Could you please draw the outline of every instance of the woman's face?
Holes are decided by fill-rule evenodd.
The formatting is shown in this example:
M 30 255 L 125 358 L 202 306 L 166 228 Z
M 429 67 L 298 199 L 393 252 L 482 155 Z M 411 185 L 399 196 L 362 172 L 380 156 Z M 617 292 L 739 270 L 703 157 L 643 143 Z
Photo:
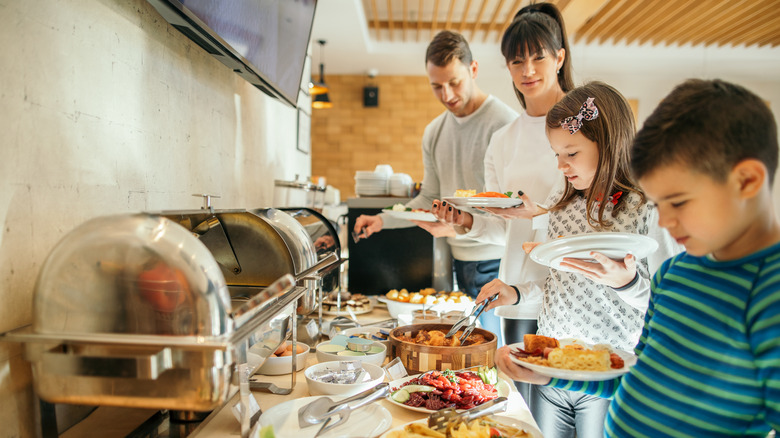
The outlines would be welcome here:
M 563 64 L 565 53 L 565 49 L 559 49 L 555 54 L 545 50 L 535 54 L 526 53 L 522 56 L 518 55 L 515 59 L 509 60 L 507 63 L 514 85 L 527 101 L 551 95 L 555 97 L 560 89 L 558 81 L 557 72 Z
M 558 162 L 558 169 L 562 171 L 566 179 L 576 190 L 585 190 L 592 185 L 599 163 L 599 149 L 597 143 L 588 139 L 579 131 L 574 134 L 563 128 L 547 129 L 547 135 Z

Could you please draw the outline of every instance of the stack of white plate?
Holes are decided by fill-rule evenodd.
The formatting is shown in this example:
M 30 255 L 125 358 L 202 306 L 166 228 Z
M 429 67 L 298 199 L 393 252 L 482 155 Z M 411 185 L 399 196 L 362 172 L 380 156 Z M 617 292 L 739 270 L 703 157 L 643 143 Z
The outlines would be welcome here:
M 407 174 L 403 173 L 394 173 L 389 179 L 389 192 L 391 196 L 400 197 L 408 197 L 410 194 L 413 182 L 411 176 Z
M 389 176 L 383 173 L 377 173 L 373 171 L 357 171 L 355 177 L 355 191 L 358 196 L 387 196 L 389 193 L 389 189 L 388 184 Z

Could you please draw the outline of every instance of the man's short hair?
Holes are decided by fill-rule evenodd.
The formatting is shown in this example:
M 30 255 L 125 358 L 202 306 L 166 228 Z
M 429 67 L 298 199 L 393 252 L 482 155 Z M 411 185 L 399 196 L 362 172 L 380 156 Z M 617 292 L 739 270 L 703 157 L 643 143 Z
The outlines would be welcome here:
M 455 58 L 459 59 L 464 65 L 469 66 L 473 59 L 468 43 L 465 38 L 459 33 L 453 31 L 445 30 L 435 35 L 428 47 L 426 53 L 426 64 L 430 62 L 434 65 L 439 67 L 443 67 L 449 64 Z
M 689 79 L 676 87 L 658 106 L 647 119 L 635 138 L 631 151 L 631 164 L 635 180 L 640 179 L 659 167 L 680 164 L 707 175 L 716 181 L 723 182 L 736 164 L 745 159 L 758 159 L 765 165 L 768 171 L 770 185 L 773 181 L 778 161 L 777 127 L 772 113 L 766 104 L 756 95 L 741 86 L 720 80 Z

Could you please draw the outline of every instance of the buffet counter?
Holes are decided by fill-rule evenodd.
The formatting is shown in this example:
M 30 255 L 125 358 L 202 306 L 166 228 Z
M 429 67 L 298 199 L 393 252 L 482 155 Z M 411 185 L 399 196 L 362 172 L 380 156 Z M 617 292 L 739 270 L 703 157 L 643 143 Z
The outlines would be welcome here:
M 230 408 L 237 402 L 237 395 L 220 411 L 214 413 L 196 430 L 190 436 L 200 438 L 206 438 L 232 436 L 240 436 L 239 425 L 232 413 Z M 262 411 L 296 398 L 309 396 L 306 380 L 302 369 L 296 376 L 296 384 L 291 394 L 287 395 L 278 395 L 262 392 L 252 392 Z M 510 384 L 510 391 L 507 411 L 499 415 L 512 417 L 535 426 L 537 426 L 524 400 L 514 386 Z M 380 402 L 392 415 L 392 428 L 426 418 L 427 414 L 403 408 L 383 398 Z M 372 312 L 357 316 L 359 323 L 366 324 L 391 318 L 385 307 L 376 307 Z M 256 375 L 255 380 L 272 383 L 280 387 L 290 387 L 291 375 L 287 375 L 271 376 Z M 306 368 L 317 363 L 316 354 L 311 353 L 307 357 Z M 511 383 L 511 380 L 499 372 L 499 377 Z

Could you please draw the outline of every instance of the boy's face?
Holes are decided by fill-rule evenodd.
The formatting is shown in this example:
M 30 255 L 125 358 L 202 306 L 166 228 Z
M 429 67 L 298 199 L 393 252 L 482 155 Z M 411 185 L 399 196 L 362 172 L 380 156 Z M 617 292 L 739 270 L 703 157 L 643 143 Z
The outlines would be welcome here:
M 426 65 L 429 80 L 434 94 L 444 105 L 450 111 L 456 116 L 461 117 L 469 115 L 477 109 L 472 99 L 475 93 L 475 81 L 477 73 L 477 61 L 472 61 L 471 65 L 467 66 L 459 58 L 454 58 L 450 63 L 442 67 L 429 62 Z
M 741 235 L 745 228 L 744 207 L 738 190 L 734 189 L 730 180 L 719 182 L 706 175 L 679 164 L 657 168 L 639 181 L 649 200 L 656 204 L 659 215 L 659 225 L 665 228 L 676 241 L 684 246 L 690 255 L 703 256 L 711 253 L 719 260 L 734 259 Z

